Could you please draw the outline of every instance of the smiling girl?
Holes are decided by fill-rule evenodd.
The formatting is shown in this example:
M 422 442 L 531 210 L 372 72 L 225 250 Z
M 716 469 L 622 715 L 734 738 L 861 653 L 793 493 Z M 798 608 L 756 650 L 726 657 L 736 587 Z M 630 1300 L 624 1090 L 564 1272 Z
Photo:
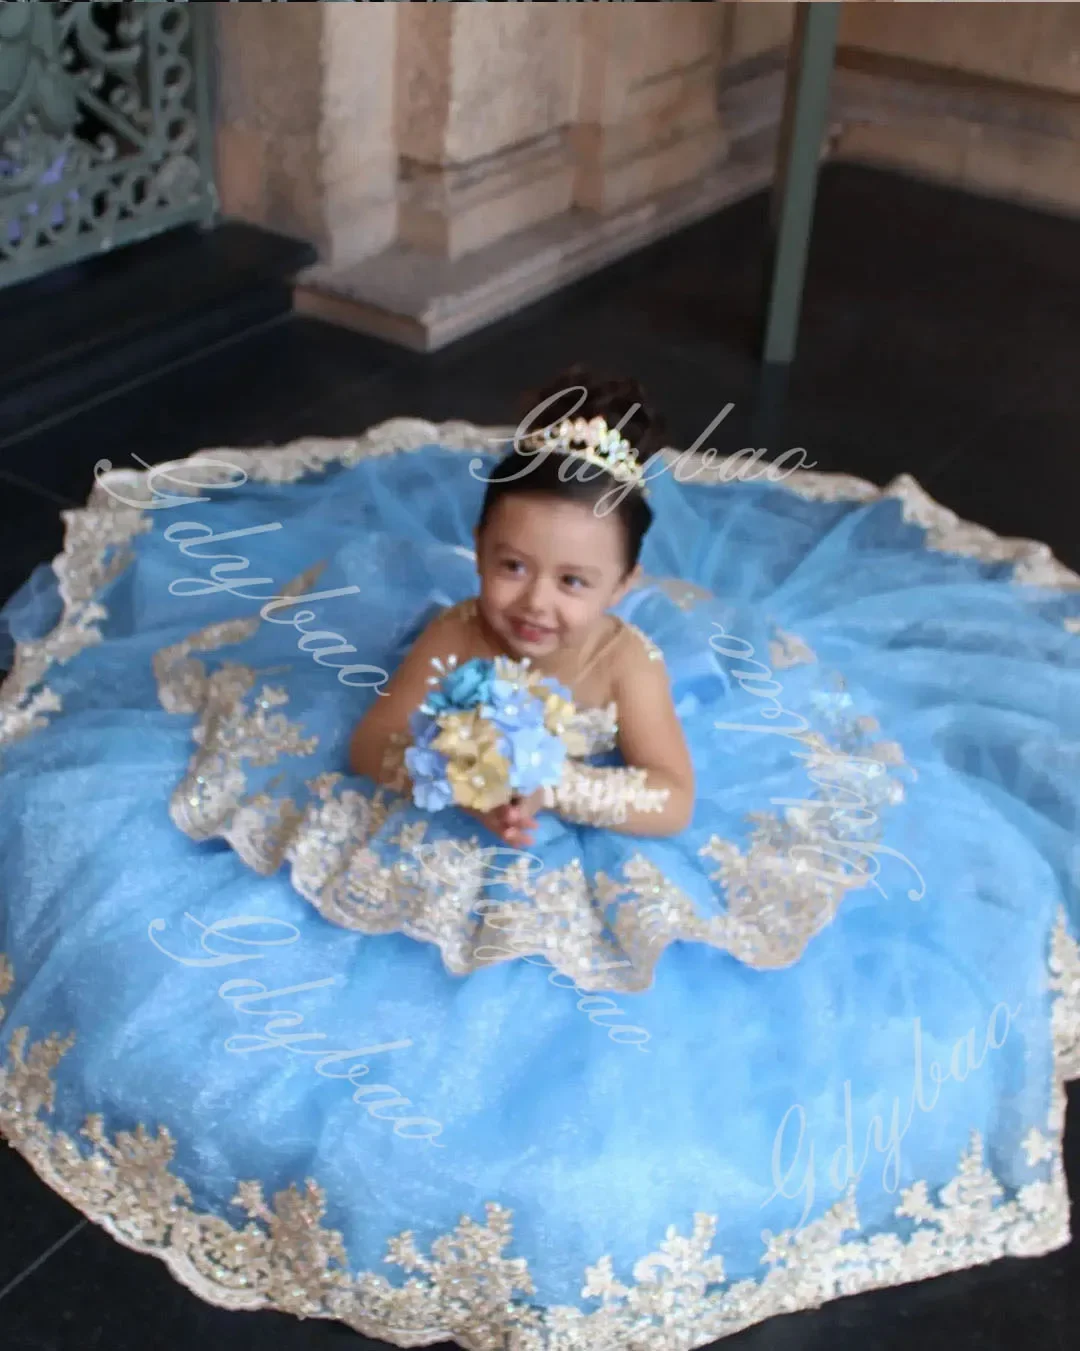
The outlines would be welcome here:
M 540 810 L 552 810 L 565 820 L 639 835 L 662 836 L 680 833 L 691 819 L 694 796 L 693 769 L 661 652 L 639 629 L 610 612 L 641 581 L 640 550 L 653 516 L 640 477 L 658 438 L 633 381 L 581 382 L 582 374 L 572 370 L 537 397 L 541 428 L 561 425 L 564 418 L 587 419 L 600 437 L 617 428 L 631 449 L 605 469 L 603 453 L 586 459 L 565 436 L 556 450 L 536 435 L 536 416 L 520 428 L 516 446 L 491 473 L 475 533 L 479 593 L 439 614 L 420 635 L 385 690 L 356 728 L 351 745 L 351 769 L 399 788 L 405 787 L 401 756 L 410 714 L 424 701 L 435 662 L 504 656 L 523 661 L 569 688 L 578 708 L 610 721 L 624 766 L 593 766 L 570 760 L 559 785 L 490 811 L 473 813 L 491 832 L 510 845 L 532 844 Z

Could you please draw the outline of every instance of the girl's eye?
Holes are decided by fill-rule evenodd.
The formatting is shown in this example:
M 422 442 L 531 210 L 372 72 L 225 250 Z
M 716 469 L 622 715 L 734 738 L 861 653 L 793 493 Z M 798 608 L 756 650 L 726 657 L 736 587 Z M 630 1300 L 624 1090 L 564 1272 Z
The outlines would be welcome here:
M 576 575 L 568 574 L 563 577 L 563 583 L 574 589 L 578 586 L 583 586 L 587 585 L 584 579 Z
M 517 560 L 508 559 L 503 561 L 502 565 L 505 570 L 513 572 L 521 567 L 523 565 Z

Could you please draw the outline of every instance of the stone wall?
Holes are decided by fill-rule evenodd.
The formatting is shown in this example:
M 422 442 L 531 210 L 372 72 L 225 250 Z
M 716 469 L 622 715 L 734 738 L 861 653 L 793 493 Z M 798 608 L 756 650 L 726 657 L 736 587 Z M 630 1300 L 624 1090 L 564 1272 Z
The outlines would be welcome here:
M 395 5 L 221 6 L 218 11 L 218 151 L 221 194 L 225 213 L 313 240 L 322 258 L 296 291 L 299 306 L 425 349 L 439 345 L 766 184 L 771 170 L 770 149 L 759 137 L 778 114 L 779 51 L 790 21 L 789 5 Z
M 313 239 L 327 262 L 343 266 L 370 257 L 394 241 L 453 260 L 573 208 L 606 215 L 693 180 L 724 157 L 727 145 L 715 89 L 735 5 L 613 6 L 226 6 L 218 10 L 218 151 L 222 199 L 226 213 Z M 772 17 L 734 25 L 736 47 L 758 47 L 779 29 Z
M 836 118 L 832 150 L 840 157 L 910 170 L 974 190 L 1064 210 L 1080 209 L 1080 6 L 1066 3 L 844 5 L 834 102 Z
M 300 280 L 296 303 L 310 311 L 419 348 L 434 348 L 771 182 L 794 6 L 746 3 L 637 5 L 218 5 L 218 146 L 220 190 L 225 213 L 312 240 L 322 261 Z M 1069 208 L 1080 206 L 1080 4 L 856 4 L 844 4 L 828 149 L 837 156 L 936 175 L 966 187 Z
M 353 5 L 216 6 L 217 172 L 224 214 L 312 241 L 328 261 L 352 260 L 383 248 L 396 236 L 398 163 L 393 121 L 396 6 L 364 6 L 361 23 L 352 22 Z

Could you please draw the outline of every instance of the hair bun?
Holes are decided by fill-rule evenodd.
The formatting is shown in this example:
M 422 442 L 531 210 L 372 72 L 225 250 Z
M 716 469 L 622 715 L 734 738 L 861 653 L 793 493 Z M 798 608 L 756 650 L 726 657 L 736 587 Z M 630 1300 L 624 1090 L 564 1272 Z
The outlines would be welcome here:
M 649 404 L 644 388 L 635 378 L 603 377 L 580 362 L 567 367 L 541 389 L 526 395 L 523 400 L 522 417 L 529 419 L 525 430 L 544 425 L 562 417 L 601 417 L 612 427 L 621 425 L 622 434 L 637 450 L 639 464 L 644 464 L 661 449 L 663 442 L 663 424 Z M 553 399 L 541 415 L 533 415 L 536 407 Z M 587 392 L 582 402 L 580 391 L 582 386 Z M 564 393 L 562 400 L 555 397 Z

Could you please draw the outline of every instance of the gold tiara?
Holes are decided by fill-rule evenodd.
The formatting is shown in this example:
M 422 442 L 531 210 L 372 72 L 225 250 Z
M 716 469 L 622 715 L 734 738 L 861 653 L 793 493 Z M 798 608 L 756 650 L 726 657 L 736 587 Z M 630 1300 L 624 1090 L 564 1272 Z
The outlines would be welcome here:
M 619 482 L 632 484 L 644 493 L 644 467 L 638 463 L 636 450 L 621 434 L 617 428 L 610 428 L 602 417 L 587 419 L 566 420 L 524 437 L 521 444 L 530 451 L 547 450 L 576 456 L 604 470 Z

